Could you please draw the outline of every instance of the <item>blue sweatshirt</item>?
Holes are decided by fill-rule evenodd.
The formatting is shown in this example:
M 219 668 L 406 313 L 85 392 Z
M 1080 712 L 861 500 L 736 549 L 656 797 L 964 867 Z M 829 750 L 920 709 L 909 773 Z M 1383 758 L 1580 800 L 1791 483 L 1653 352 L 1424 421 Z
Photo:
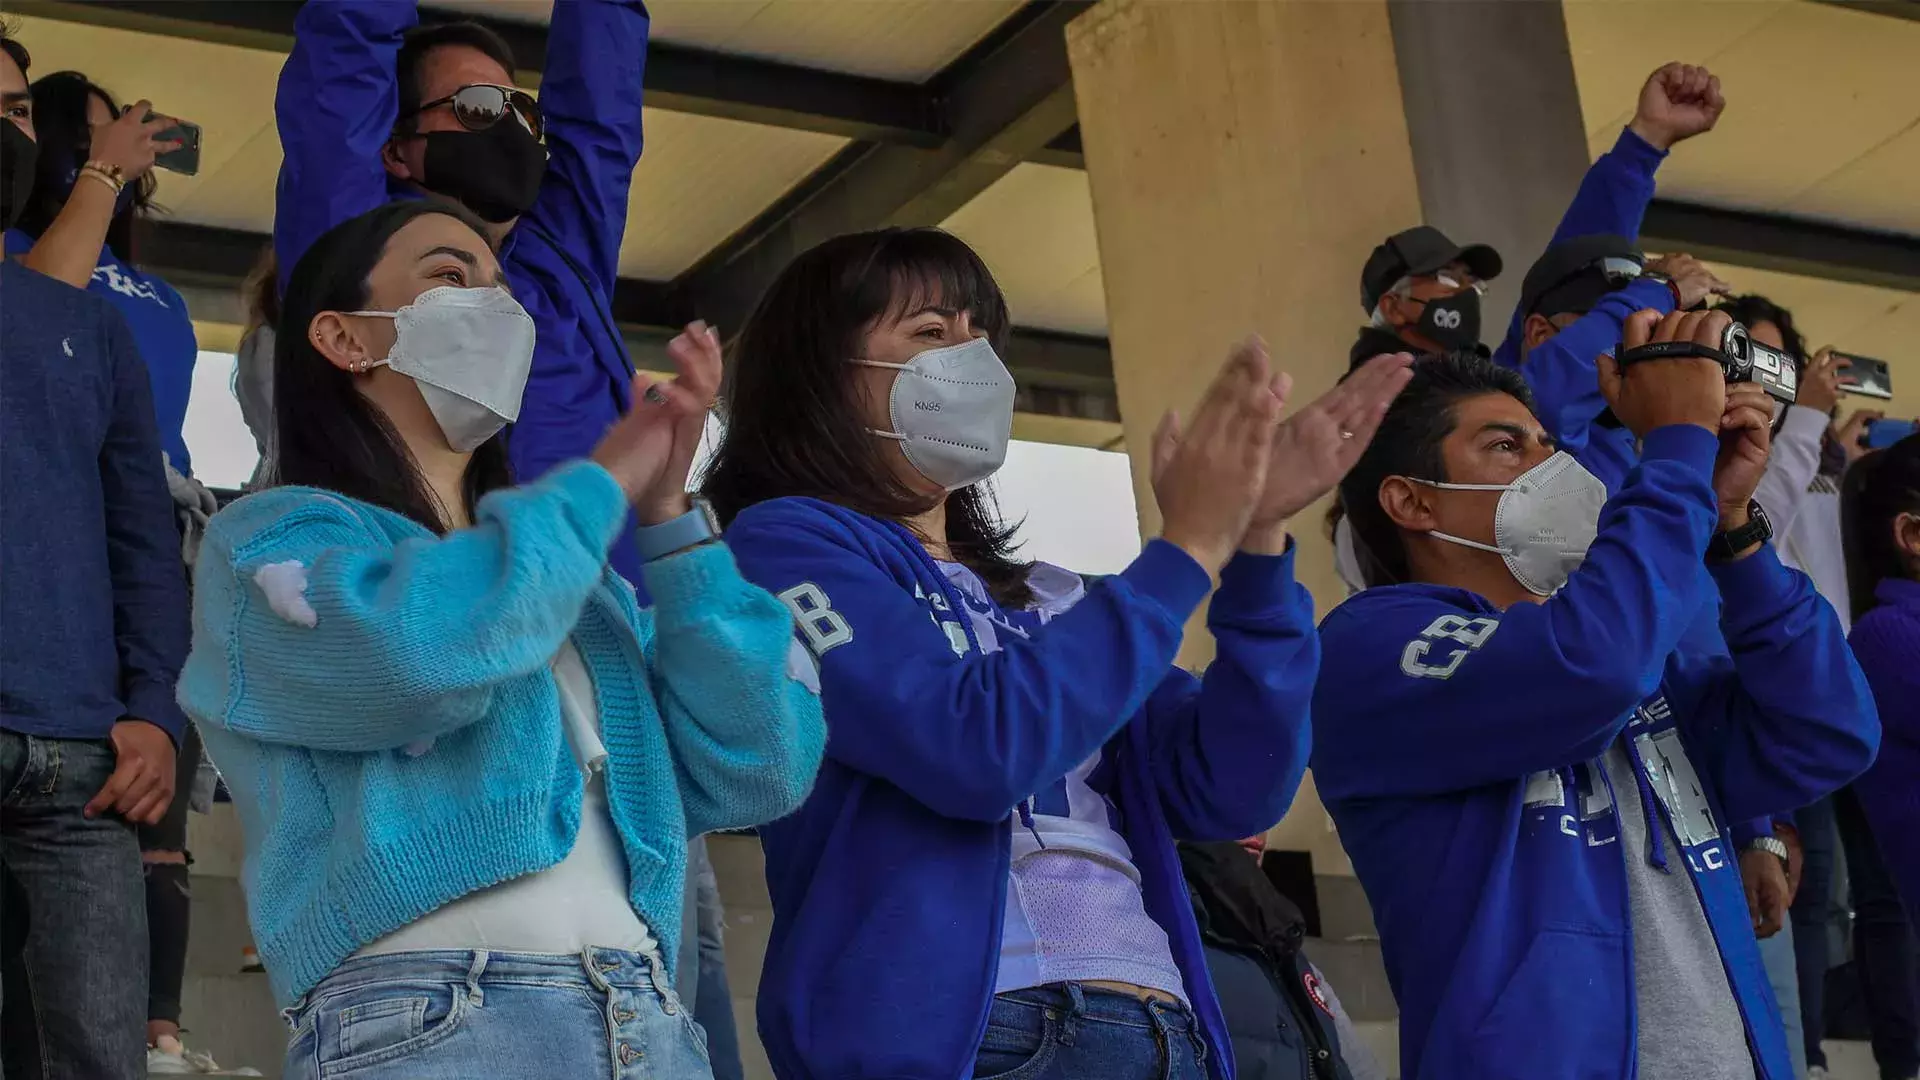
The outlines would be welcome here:
M 548 166 L 539 197 L 506 238 L 498 255 L 515 295 L 536 322 L 537 339 L 531 374 L 508 446 L 516 476 L 523 483 L 590 451 L 603 433 L 630 407 L 633 372 L 610 307 L 626 218 L 631 176 L 642 150 L 642 85 L 650 21 L 641 0 L 569 0 L 554 6 L 538 102 L 547 122 Z M 279 79 L 276 113 L 284 157 L 278 185 L 275 244 L 281 288 L 301 255 L 327 229 L 396 198 L 419 197 L 418 189 L 387 176 L 380 159 L 399 112 L 394 67 L 404 33 L 419 21 L 415 4 L 398 0 L 329 0 L 304 4 L 296 18 L 296 42 Z M 612 566 L 631 581 L 642 581 L 631 517 L 613 547 Z
M 1745 1022 L 1759 1080 L 1792 1080 L 1786 1046 L 1723 827 L 1806 804 L 1845 783 L 1872 762 L 1880 731 L 1868 689 L 1832 612 L 1804 576 L 1781 565 L 1770 547 L 1710 570 L 1726 600 L 1722 618 L 1730 656 L 1676 650 L 1685 621 L 1706 602 L 1700 555 L 1717 519 L 1710 478 L 1718 441 L 1702 429 L 1672 426 L 1649 434 L 1641 462 L 1606 506 L 1585 563 L 1551 599 L 1498 610 L 1472 592 L 1421 583 L 1368 589 L 1339 606 L 1320 627 L 1325 660 L 1313 703 L 1315 780 L 1372 903 L 1401 1017 L 1403 1075 L 1409 1079 L 1560 1080 L 1637 1076 L 1633 962 L 1625 858 L 1643 858 L 1693 878 Z M 1704 836 L 1675 853 L 1621 850 L 1617 805 L 1631 798 L 1673 823 L 1669 802 L 1688 812 L 1679 836 Z M 1640 792 L 1606 790 L 1600 756 L 1627 732 Z M 1670 766 L 1656 786 L 1642 760 L 1656 751 Z M 1581 792 L 1577 811 L 1535 792 Z
M 173 698 L 174 683 L 187 651 L 190 629 L 181 543 L 163 470 L 147 373 L 126 321 L 104 300 L 6 260 L 0 264 L 0 550 L 0 729 L 47 737 L 99 740 L 122 718 L 145 719 L 178 738 L 183 720 Z
M 1524 346 L 1525 311 L 1516 310 L 1507 335 L 1493 356 L 1496 362 L 1521 372 L 1536 397 L 1541 421 L 1558 442 L 1614 490 L 1636 460 L 1633 435 L 1621 427 L 1596 428 L 1594 422 L 1607 407 L 1598 386 L 1597 357 L 1617 346 L 1626 317 L 1636 310 L 1651 308 L 1666 314 L 1674 309 L 1673 293 L 1663 283 L 1636 282 L 1602 299 L 1591 311 L 1530 352 Z M 1598 158 L 1587 172 L 1548 246 L 1581 236 L 1614 235 L 1635 240 L 1655 191 L 1655 173 L 1666 155 L 1624 128 L 1612 150 Z
M 622 490 L 602 467 L 574 462 L 534 484 L 491 493 L 477 506 L 474 526 L 440 537 L 396 513 L 320 490 L 285 486 L 243 498 L 213 517 L 196 570 L 196 637 L 178 692 L 233 793 L 247 843 L 243 873 L 251 922 L 278 1003 L 288 1005 L 357 949 L 474 890 L 553 866 L 574 846 L 582 803 L 582 771 L 567 748 L 551 661 L 570 639 L 591 673 L 607 753 L 607 803 L 627 856 L 630 903 L 658 938 L 669 968 L 676 962 L 688 835 L 761 823 L 797 806 L 818 764 L 825 735 L 818 698 L 792 675 L 792 617 L 771 596 L 743 581 L 724 545 L 700 546 L 645 565 L 656 607 L 639 609 L 630 585 L 606 571 L 605 552 L 628 514 Z
M 1920 581 L 1886 578 L 1876 584 L 1876 605 L 1857 621 L 1849 640 L 1874 692 L 1886 732 L 1880 754 L 1873 767 L 1854 785 L 1862 806 L 1870 820 L 1887 867 L 1916 925 L 1920 925 L 1920 650 Z
M 1138 869 L 1146 911 L 1165 932 L 1208 1043 L 1212 1077 L 1229 1080 L 1231 1053 L 1174 846 L 1175 838 L 1228 839 L 1263 831 L 1285 814 L 1307 756 L 1307 698 L 1318 663 L 1310 595 L 1293 580 L 1293 556 L 1237 556 L 1225 569 L 1208 613 L 1218 655 L 1202 680 L 1173 666 L 1185 620 L 1207 595 L 1208 574 L 1171 543 L 1152 541 L 1125 571 L 1092 584 L 1078 603 L 1050 621 L 1001 636 L 999 651 L 983 653 L 961 597 L 919 543 L 902 527 L 813 500 L 784 497 L 750 507 L 733 522 L 727 535 L 746 576 L 788 601 L 801 637 L 817 658 L 830 739 L 815 791 L 799 811 L 761 830 L 775 919 L 759 991 L 758 1024 L 776 1074 L 786 1080 L 876 1077 L 957 1080 L 970 1076 L 995 986 L 1009 870 L 1011 827 L 1019 805 L 1099 751 L 1112 766 L 1104 782 Z
M 185 301 L 174 288 L 157 276 L 149 275 L 118 258 L 104 245 L 86 290 L 111 302 L 126 319 L 148 372 L 161 446 L 178 472 L 191 476 L 191 462 L 182 433 L 198 354 L 197 337 Z M 6 231 L 4 243 L 8 259 L 27 253 L 35 240 L 17 228 Z

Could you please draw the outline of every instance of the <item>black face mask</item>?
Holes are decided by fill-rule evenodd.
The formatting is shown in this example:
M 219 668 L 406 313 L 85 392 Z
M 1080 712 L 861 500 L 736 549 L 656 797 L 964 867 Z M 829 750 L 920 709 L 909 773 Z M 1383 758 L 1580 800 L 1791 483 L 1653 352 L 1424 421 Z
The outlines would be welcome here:
M 24 208 L 34 184 L 38 157 L 38 144 L 10 120 L 0 120 L 0 228 L 11 228 Z
M 488 223 L 506 223 L 527 211 L 536 200 L 546 165 L 546 149 L 524 126 L 508 117 L 481 131 L 437 131 L 426 134 L 424 188 L 459 201 Z
M 1479 344 L 1481 328 L 1481 296 L 1475 289 L 1466 289 L 1452 296 L 1428 301 L 1415 328 L 1425 337 L 1448 350 L 1471 349 Z

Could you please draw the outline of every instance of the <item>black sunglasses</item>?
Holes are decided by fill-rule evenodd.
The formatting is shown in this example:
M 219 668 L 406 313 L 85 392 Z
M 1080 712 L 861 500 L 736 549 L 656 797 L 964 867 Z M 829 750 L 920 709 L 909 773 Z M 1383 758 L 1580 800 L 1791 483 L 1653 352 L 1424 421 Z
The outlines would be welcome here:
M 451 106 L 456 120 L 469 131 L 482 131 L 492 127 L 510 114 L 515 115 L 537 140 L 544 137 L 543 119 L 537 102 L 533 96 L 516 88 L 487 84 L 472 84 L 461 88 L 451 95 L 424 103 L 406 118 L 417 116 L 429 110 L 445 105 Z

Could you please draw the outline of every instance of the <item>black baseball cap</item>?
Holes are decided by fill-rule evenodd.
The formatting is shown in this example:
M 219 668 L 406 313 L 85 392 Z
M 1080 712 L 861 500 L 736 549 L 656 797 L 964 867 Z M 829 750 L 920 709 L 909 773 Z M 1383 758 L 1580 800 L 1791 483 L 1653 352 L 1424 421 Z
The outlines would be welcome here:
M 1381 299 L 1401 278 L 1431 275 L 1455 260 L 1464 263 L 1475 277 L 1481 280 L 1491 280 L 1500 274 L 1503 265 L 1500 255 L 1492 248 L 1483 244 L 1458 246 L 1437 228 L 1421 225 L 1394 234 L 1373 250 L 1364 267 L 1361 281 L 1363 311 L 1371 312 Z
M 1617 235 L 1597 234 L 1568 239 L 1547 249 L 1533 265 L 1523 280 L 1520 308 L 1523 315 L 1536 313 L 1546 316 L 1587 313 L 1604 296 L 1627 285 L 1645 263 L 1645 257 L 1629 239 Z

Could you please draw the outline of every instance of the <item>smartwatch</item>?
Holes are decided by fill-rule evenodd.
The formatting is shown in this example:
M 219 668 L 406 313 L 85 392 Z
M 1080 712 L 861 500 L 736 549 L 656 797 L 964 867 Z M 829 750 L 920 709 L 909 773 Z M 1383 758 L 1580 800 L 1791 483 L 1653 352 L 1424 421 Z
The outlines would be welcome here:
M 722 532 L 711 506 L 705 499 L 694 497 L 691 501 L 692 507 L 687 513 L 656 525 L 639 527 L 635 531 L 636 544 L 643 561 L 651 561 L 702 543 L 718 540 Z
M 1748 523 L 1740 528 L 1719 532 L 1712 536 L 1706 550 L 1707 558 L 1715 560 L 1730 560 L 1737 554 L 1756 544 L 1763 543 L 1773 537 L 1773 527 L 1758 500 L 1750 500 L 1748 508 L 1750 519 Z

